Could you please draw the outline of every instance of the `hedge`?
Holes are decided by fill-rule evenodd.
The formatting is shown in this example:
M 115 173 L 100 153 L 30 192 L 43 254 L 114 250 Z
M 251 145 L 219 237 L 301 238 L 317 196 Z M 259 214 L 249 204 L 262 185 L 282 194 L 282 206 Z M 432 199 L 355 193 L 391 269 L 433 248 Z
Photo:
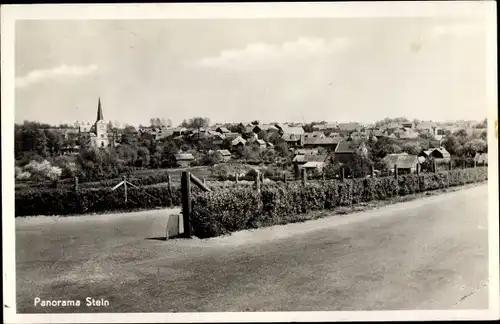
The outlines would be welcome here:
M 164 207 L 181 206 L 181 194 L 179 185 L 173 184 L 170 192 L 167 185 L 153 185 L 140 187 L 139 189 L 129 187 L 127 193 L 128 201 L 124 202 L 124 196 L 123 189 L 119 189 L 112 191 L 108 188 L 84 188 L 79 190 L 78 194 L 73 190 L 62 189 L 54 190 L 52 189 L 48 190 L 40 189 L 23 192 L 15 194 L 15 213 L 16 217 L 22 216 L 39 215 L 65 215 L 89 213 L 98 213 L 112 211 L 154 208 L 159 206 Z
M 342 182 L 336 180 L 309 182 L 306 186 L 296 183 L 287 183 L 263 184 L 260 194 L 251 188 L 239 187 L 225 188 L 211 192 L 201 192 L 194 195 L 192 204 L 193 212 L 191 218 L 194 235 L 200 238 L 213 237 L 239 230 L 298 221 L 305 218 L 304 214 L 312 211 L 330 209 L 373 200 L 384 200 L 398 195 L 402 196 L 419 192 L 433 190 L 487 180 L 487 168 L 476 168 L 474 169 L 463 169 L 419 175 L 411 174 L 399 176 L 397 180 L 392 177 L 346 180 Z
M 482 181 L 487 179 L 487 168 L 479 167 L 471 169 L 459 169 L 445 172 L 405 175 L 401 175 L 397 181 L 392 177 L 346 180 L 342 182 L 334 180 L 309 182 L 305 187 L 299 182 L 263 182 L 260 195 L 255 190 L 254 182 L 241 181 L 237 184 L 233 182 L 207 182 L 208 186 L 215 191 L 205 193 L 193 185 L 193 223 L 195 235 L 201 237 L 215 236 L 241 229 L 284 223 L 299 220 L 303 214 L 310 211 L 336 208 L 373 200 L 383 200 L 396 196 Z M 172 183 L 170 192 L 166 184 L 143 185 L 138 189 L 128 187 L 128 203 L 124 202 L 123 188 L 112 192 L 109 187 L 91 188 L 82 187 L 76 194 L 72 188 L 39 188 L 15 193 L 15 216 L 46 215 L 66 215 L 164 207 L 181 206 L 180 183 Z M 147 176 L 143 182 L 153 181 Z

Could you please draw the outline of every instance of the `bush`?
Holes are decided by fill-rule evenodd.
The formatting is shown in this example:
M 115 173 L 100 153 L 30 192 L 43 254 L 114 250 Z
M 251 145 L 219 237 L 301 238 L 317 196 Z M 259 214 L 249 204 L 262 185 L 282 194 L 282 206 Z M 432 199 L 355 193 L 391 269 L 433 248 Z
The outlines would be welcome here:
M 206 193 L 202 193 L 193 197 L 193 210 L 192 223 L 194 235 L 202 238 L 220 235 L 236 230 L 300 221 L 307 218 L 305 214 L 312 211 L 336 208 L 373 200 L 384 200 L 399 195 L 403 196 L 422 191 L 440 189 L 451 186 L 487 180 L 487 168 L 470 169 L 415 175 L 416 174 L 401 175 L 397 180 L 393 177 L 357 179 L 352 180 L 348 179 L 342 182 L 336 180 L 328 181 L 309 182 L 305 187 L 298 183 L 283 183 L 263 184 L 260 194 L 250 188 L 241 185 L 217 191 Z
M 125 210 L 145 208 L 180 206 L 181 202 L 180 186 L 174 184 L 170 193 L 167 185 L 153 185 L 142 187 L 138 189 L 128 187 L 128 202 L 124 201 L 123 189 L 119 189 L 112 191 L 108 188 L 84 188 L 78 191 L 78 195 L 74 190 L 62 189 L 47 189 L 43 188 L 16 193 L 15 198 L 15 213 L 16 217 L 20 216 L 41 215 L 65 215 Z

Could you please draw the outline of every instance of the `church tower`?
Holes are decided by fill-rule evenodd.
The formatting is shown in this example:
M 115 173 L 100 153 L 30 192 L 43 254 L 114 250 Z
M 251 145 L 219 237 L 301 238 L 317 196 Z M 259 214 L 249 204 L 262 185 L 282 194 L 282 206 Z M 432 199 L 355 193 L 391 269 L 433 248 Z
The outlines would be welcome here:
M 109 143 L 108 132 L 107 133 L 108 124 L 104 121 L 103 117 L 102 104 L 101 106 L 100 96 L 98 100 L 97 119 L 95 125 L 95 130 L 96 134 L 95 141 L 95 146 L 98 147 L 108 147 Z

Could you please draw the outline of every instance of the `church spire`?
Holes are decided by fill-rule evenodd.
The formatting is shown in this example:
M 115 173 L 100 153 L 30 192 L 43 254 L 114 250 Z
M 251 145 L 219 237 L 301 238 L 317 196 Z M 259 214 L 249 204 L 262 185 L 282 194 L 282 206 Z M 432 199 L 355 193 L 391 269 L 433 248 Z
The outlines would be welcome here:
M 100 98 L 99 96 L 98 103 L 97 120 L 98 121 L 103 120 L 103 115 L 101 103 Z

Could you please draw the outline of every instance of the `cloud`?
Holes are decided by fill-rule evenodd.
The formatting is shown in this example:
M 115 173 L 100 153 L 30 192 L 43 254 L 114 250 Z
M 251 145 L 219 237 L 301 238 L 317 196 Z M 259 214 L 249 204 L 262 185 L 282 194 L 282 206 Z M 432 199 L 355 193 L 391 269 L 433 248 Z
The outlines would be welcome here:
M 326 41 L 320 38 L 306 38 L 302 37 L 292 42 L 286 42 L 279 45 L 260 43 L 254 43 L 248 44 L 245 48 L 222 51 L 218 56 L 203 58 L 194 63 L 195 66 L 218 68 L 227 68 L 238 69 L 253 68 L 265 65 L 267 67 L 292 60 L 308 59 L 316 57 L 324 57 L 347 48 L 350 44 L 349 40 L 345 38 L 339 38 Z
M 94 73 L 97 69 L 97 65 L 81 66 L 72 66 L 62 65 L 51 69 L 39 70 L 34 70 L 29 73 L 25 76 L 16 78 L 16 88 L 25 88 L 37 83 L 43 82 L 49 80 L 68 77 L 76 77 L 88 75 Z

